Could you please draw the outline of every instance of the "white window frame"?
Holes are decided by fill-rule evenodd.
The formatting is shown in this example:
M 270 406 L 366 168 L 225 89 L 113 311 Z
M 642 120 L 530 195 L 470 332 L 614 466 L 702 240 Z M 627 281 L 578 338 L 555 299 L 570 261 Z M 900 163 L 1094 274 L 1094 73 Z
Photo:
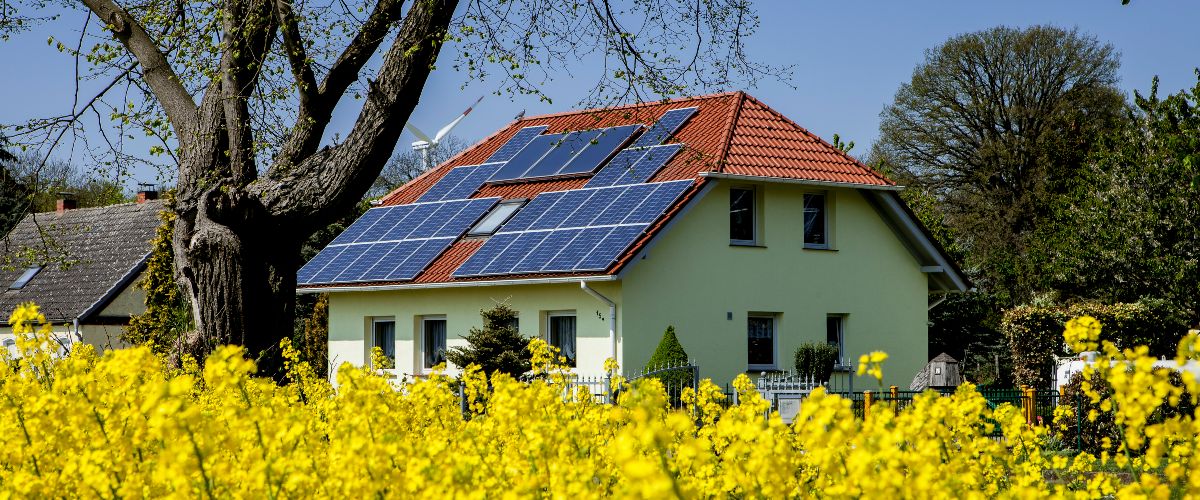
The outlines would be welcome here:
M 807 192 L 803 194 L 802 203 L 802 209 L 805 213 L 802 214 L 802 237 L 804 241 L 803 245 L 805 249 L 811 249 L 826 250 L 832 248 L 830 239 L 831 235 L 830 225 L 829 208 L 830 197 L 828 192 Z M 807 202 L 810 196 L 820 196 L 822 200 L 821 211 L 823 226 L 823 244 L 808 243 L 807 238 Z
M 747 315 L 746 329 L 747 353 L 747 371 L 777 370 L 778 366 L 779 354 L 778 350 L 779 340 L 779 315 L 767 313 L 751 313 Z M 749 362 L 750 353 L 749 350 L 749 325 L 750 319 L 769 319 L 771 323 L 771 336 L 772 362 L 769 364 L 753 364 Z
M 751 197 L 751 219 L 750 224 L 752 232 L 752 239 L 748 240 L 740 239 L 734 239 L 730 234 L 730 245 L 739 246 L 757 246 L 760 239 L 758 227 L 759 223 L 758 188 L 751 185 L 749 186 L 731 186 L 729 189 L 729 209 L 732 210 L 732 206 L 734 199 L 734 190 L 750 191 Z M 730 232 L 732 232 L 732 220 L 730 220 Z
M 426 336 L 427 330 L 427 322 L 432 321 L 441 321 L 445 323 L 447 327 L 443 333 L 445 337 L 442 341 L 448 351 L 448 323 L 446 315 L 424 315 L 420 317 L 420 336 L 418 354 L 419 357 L 417 365 L 422 373 L 427 373 L 432 371 L 434 367 L 426 365 L 426 349 L 428 348 Z M 448 364 L 447 360 L 442 361 Z
M 391 357 L 393 369 L 397 368 L 396 347 L 396 322 L 394 317 L 390 316 L 382 316 L 378 317 L 372 317 L 370 323 L 371 327 L 368 334 L 369 344 L 367 348 L 367 364 L 371 364 L 371 352 L 375 346 L 384 347 L 376 344 L 376 325 L 383 323 L 392 323 L 392 336 Z M 384 348 L 385 356 L 388 351 Z
M 571 317 L 575 319 L 575 329 L 574 333 L 575 339 L 575 349 L 572 368 L 577 367 L 579 363 L 579 336 L 578 332 L 579 324 L 578 316 L 575 310 L 563 310 L 559 311 L 547 311 L 546 316 L 545 330 L 543 339 L 550 345 L 554 345 L 552 341 L 552 332 L 553 318 L 566 317 Z M 560 355 L 564 355 L 560 351 Z
M 527 200 L 523 199 L 507 200 L 499 203 L 468 231 L 467 236 L 488 236 L 493 234 L 509 220 L 518 213 Z M 489 224 L 494 222 L 496 225 L 489 230 L 480 229 L 487 223 Z M 508 208 L 513 207 L 508 213 L 504 213 Z
M 837 338 L 838 358 L 835 364 L 835 369 L 843 369 L 847 364 L 847 359 L 845 345 L 845 340 L 846 314 L 827 314 L 826 319 L 826 339 L 828 343 L 829 325 L 829 321 L 833 319 L 837 319 Z

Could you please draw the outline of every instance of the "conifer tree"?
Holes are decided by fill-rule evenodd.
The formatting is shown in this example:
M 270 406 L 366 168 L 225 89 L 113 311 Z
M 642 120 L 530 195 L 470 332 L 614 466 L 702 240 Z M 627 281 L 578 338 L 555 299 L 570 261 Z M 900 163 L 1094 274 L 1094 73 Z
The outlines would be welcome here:
M 530 354 L 526 349 L 529 339 L 521 335 L 516 327 L 517 312 L 501 302 L 490 309 L 480 311 L 483 321 L 483 329 L 471 328 L 466 338 L 468 346 L 449 348 L 446 354 L 447 360 L 459 367 L 465 367 L 472 363 L 480 366 L 484 373 L 490 375 L 499 372 L 518 377 L 530 370 Z

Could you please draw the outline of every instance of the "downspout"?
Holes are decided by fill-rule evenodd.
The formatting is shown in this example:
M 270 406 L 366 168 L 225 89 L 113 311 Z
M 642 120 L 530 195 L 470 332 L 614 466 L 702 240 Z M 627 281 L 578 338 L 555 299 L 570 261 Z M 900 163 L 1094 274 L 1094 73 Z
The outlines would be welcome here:
M 618 346 L 615 331 L 616 325 L 615 321 L 616 309 L 616 303 L 588 286 L 586 281 L 580 280 L 581 289 L 598 300 L 608 305 L 609 309 L 608 315 L 609 331 L 609 338 L 611 345 L 611 357 L 614 361 L 618 361 Z M 611 372 L 609 375 L 613 375 Z

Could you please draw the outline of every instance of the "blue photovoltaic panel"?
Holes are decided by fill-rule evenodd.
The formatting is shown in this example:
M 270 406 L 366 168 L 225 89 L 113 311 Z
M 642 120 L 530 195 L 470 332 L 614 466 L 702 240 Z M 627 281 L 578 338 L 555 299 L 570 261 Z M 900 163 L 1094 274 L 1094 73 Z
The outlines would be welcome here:
M 640 183 L 646 182 L 661 169 L 683 148 L 683 144 L 678 143 L 647 148 L 647 154 L 640 159 L 632 168 L 625 170 L 622 174 L 612 185 L 618 185 Z
M 488 162 L 504 162 L 508 161 L 519 152 L 534 138 L 546 130 L 548 126 L 534 126 L 523 128 L 514 134 L 512 138 L 489 157 Z
M 384 207 L 371 209 L 366 212 L 334 239 L 330 244 L 339 244 L 352 242 L 365 231 L 371 227 L 390 207 Z
M 418 203 L 457 199 L 464 199 L 468 198 L 493 175 L 504 163 L 486 163 L 479 165 L 457 167 L 451 170 L 441 179 L 426 191 L 417 201 Z
M 516 179 L 524 177 L 526 172 L 563 140 L 566 134 L 549 134 L 536 136 L 529 144 L 499 169 L 489 180 L 494 181 L 500 181 Z
M 501 232 L 507 232 L 522 231 L 527 229 L 557 201 L 566 192 L 560 191 L 537 194 L 526 206 L 522 208 L 507 222 L 501 227 Z
M 560 169 L 559 174 L 584 173 L 595 172 L 602 164 L 627 142 L 634 132 L 640 129 L 642 125 L 628 125 L 604 129 L 587 147 Z
M 452 274 L 456 277 L 555 272 L 602 271 L 607 269 L 657 220 L 692 186 L 692 179 L 668 182 L 581 189 L 540 194 L 530 202 L 529 207 L 541 207 L 537 216 L 530 215 L 516 225 L 506 225 Z
M 665 141 L 681 127 L 684 122 L 697 112 L 698 108 L 693 107 L 689 108 L 674 109 L 666 112 L 651 128 L 635 141 L 631 147 L 638 147 L 653 146 L 661 144 Z
M 500 198 L 450 200 L 371 209 L 350 227 L 366 228 L 357 230 L 353 238 L 341 236 L 319 253 L 298 272 L 298 283 L 305 284 L 347 283 L 373 281 L 400 281 L 413 279 L 496 204 Z
M 637 162 L 647 153 L 648 149 L 644 148 L 637 149 L 625 149 L 619 152 L 598 172 L 593 176 L 585 186 L 589 188 L 611 186 L 627 172 L 633 169 Z
M 531 178 L 552 176 L 560 174 L 562 169 L 578 154 L 586 148 L 590 148 L 592 143 L 601 135 L 601 130 L 569 132 L 562 140 L 554 145 L 545 156 L 540 159 L 535 165 L 522 175 L 523 178 Z

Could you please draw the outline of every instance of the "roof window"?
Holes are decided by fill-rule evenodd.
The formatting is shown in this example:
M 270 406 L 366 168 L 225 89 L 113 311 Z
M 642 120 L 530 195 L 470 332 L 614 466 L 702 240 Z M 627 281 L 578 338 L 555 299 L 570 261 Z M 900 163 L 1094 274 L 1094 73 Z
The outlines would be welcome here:
M 9 287 L 10 290 L 22 289 L 29 281 L 39 273 L 43 266 L 34 266 L 25 270 Z
M 481 236 L 490 235 L 496 232 L 500 226 L 513 216 L 524 203 L 524 199 L 523 200 L 509 201 L 500 203 L 494 208 L 477 224 L 468 232 L 468 236 Z

